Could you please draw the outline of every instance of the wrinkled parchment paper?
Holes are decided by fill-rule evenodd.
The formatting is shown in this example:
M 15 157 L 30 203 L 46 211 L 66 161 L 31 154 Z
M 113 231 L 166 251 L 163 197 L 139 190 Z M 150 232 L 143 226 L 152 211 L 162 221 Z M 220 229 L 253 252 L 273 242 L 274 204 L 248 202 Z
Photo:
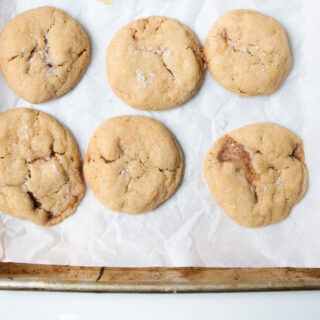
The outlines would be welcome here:
M 127 0 L 115 0 L 111 6 L 92 0 L 0 0 L 0 27 L 16 14 L 34 7 L 50 5 L 64 9 L 82 24 L 90 36 L 92 48 L 92 57 L 90 65 L 81 82 L 67 95 L 54 101 L 34 106 L 54 116 L 69 128 L 77 139 L 83 156 L 91 135 L 100 123 L 111 116 L 126 114 L 140 114 L 158 119 L 173 131 L 184 150 L 186 162 L 185 176 L 182 185 L 174 196 L 154 212 L 138 215 L 127 215 L 108 211 L 95 199 L 89 189 L 75 214 L 54 227 L 41 227 L 0 213 L 0 261 L 7 261 L 32 263 L 134 267 L 156 266 L 257 267 L 286 266 L 305 267 L 320 267 L 320 82 L 320 39 L 318 35 L 320 30 L 320 2 L 316 0 L 271 0 L 267 1 L 251 0 L 196 0 L 147 0 L 143 1 Z M 220 87 L 207 72 L 204 83 L 197 95 L 184 106 L 163 112 L 144 112 L 133 109 L 115 97 L 108 84 L 105 69 L 105 55 L 107 46 L 117 29 L 133 19 L 156 14 L 176 18 L 193 29 L 203 44 L 209 30 L 216 18 L 226 11 L 241 8 L 255 9 L 278 19 L 287 30 L 292 48 L 294 64 L 289 76 L 280 90 L 268 97 L 245 98 L 236 96 Z M 303 139 L 310 176 L 309 190 L 302 202 L 296 205 L 287 219 L 276 225 L 255 229 L 240 227 L 229 219 L 211 198 L 203 174 L 203 162 L 207 151 L 220 135 L 248 124 L 263 121 L 271 121 L 293 130 Z M 0 75 L 0 111 L 17 107 L 31 107 L 28 103 L 15 96 Z

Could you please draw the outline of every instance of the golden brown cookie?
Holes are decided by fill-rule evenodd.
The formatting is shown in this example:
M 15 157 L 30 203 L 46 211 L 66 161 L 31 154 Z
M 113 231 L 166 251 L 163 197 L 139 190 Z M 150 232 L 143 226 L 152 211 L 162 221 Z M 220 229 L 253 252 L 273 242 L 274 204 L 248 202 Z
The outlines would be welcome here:
M 223 14 L 215 23 L 209 33 L 204 48 L 205 58 L 210 72 L 215 80 L 226 89 L 241 96 L 250 96 L 269 95 L 278 89 L 286 77 L 291 65 L 291 55 L 286 32 L 279 22 L 272 18 L 255 11 L 249 10 L 234 10 Z
M 177 189 L 181 181 L 184 161 L 182 152 L 174 136 L 159 122 L 150 118 L 139 116 L 118 116 L 105 121 L 94 133 L 90 141 L 84 163 L 84 174 L 87 182 L 97 199 L 107 208 L 113 211 L 128 213 L 139 213 L 153 210 L 169 198 Z
M 108 47 L 106 61 L 109 84 L 116 95 L 126 103 L 135 108 L 145 110 L 165 110 L 181 105 L 191 98 L 198 90 L 204 76 L 201 46 L 197 38 L 189 28 L 176 20 L 158 16 L 152 16 L 147 18 L 133 21 L 123 27 L 116 33 Z
M 6 24 L 0 35 L 0 69 L 8 84 L 14 92 L 22 98 L 31 103 L 41 103 L 61 96 L 69 91 L 77 84 L 87 67 L 89 59 L 89 43 L 87 35 L 79 23 L 65 12 L 56 8 L 50 7 L 40 7 L 25 12 L 18 15 Z
M 263 226 L 279 222 L 288 216 L 292 207 L 301 200 L 306 192 L 308 183 L 308 177 L 302 142 L 300 138 L 292 132 L 280 126 L 270 123 L 258 123 L 260 124 L 249 125 L 222 136 L 211 148 L 206 158 L 204 168 L 206 179 L 213 197 L 229 217 L 242 226 L 251 227 Z
M 54 118 L 43 112 L 32 109 L 19 108 L 0 113 L 0 210 L 16 218 L 30 221 L 37 224 L 47 226 L 56 224 L 74 213 L 85 192 L 85 188 L 80 169 L 80 154 L 76 143 L 70 132 Z

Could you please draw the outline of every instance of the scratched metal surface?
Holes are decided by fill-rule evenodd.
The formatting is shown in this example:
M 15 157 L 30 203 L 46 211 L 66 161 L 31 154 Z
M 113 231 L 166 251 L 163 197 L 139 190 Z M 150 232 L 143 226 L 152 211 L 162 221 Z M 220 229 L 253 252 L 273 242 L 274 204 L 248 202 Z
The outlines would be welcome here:
M 13 290 L 37 290 L 60 291 L 95 292 L 159 292 L 163 293 L 176 292 L 217 292 L 240 291 L 283 290 L 293 290 L 320 289 L 320 269 L 276 268 L 119 268 L 81 267 L 4 263 L 0 263 L 0 289 Z

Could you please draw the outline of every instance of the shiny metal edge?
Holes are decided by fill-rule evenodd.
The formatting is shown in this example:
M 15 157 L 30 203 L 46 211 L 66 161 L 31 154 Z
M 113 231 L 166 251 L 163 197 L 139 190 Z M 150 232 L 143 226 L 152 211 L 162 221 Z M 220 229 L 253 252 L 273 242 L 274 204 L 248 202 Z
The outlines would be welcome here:
M 137 293 L 181 293 L 204 292 L 227 292 L 293 290 L 320 290 L 320 269 L 302 268 L 190 268 L 117 268 L 95 267 L 82 267 L 5 263 L 0 263 L 0 290 L 29 290 L 50 291 L 112 293 L 128 292 Z
M 210 284 L 208 285 L 200 284 L 196 285 L 180 284 L 161 285 L 139 284 L 135 285 L 129 284 L 116 284 L 72 283 L 60 283 L 37 281 L 14 281 L 8 280 L 6 281 L 0 280 L 0 290 L 12 290 L 35 291 L 47 291 L 70 292 L 81 292 L 104 293 L 189 293 L 222 292 L 237 292 L 270 291 L 280 291 L 303 290 L 320 290 L 320 285 L 312 286 L 282 286 L 284 285 L 276 286 L 270 286 L 242 285 L 235 288 L 227 285 L 214 285 Z

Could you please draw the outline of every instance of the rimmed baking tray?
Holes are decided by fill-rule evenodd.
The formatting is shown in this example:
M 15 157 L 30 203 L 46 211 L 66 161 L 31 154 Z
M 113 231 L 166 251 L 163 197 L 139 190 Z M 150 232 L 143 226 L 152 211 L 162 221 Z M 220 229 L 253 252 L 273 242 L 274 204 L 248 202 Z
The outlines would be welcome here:
M 29 264 L 11 263 L 0 263 L 0 289 L 13 290 L 35 290 L 58 291 L 91 292 L 121 292 L 162 293 L 179 292 L 183 293 L 192 292 L 215 292 L 291 290 L 320 289 L 320 268 L 218 268 L 197 268 L 193 267 L 181 268 L 120 268 L 98 267 L 85 267 Z

